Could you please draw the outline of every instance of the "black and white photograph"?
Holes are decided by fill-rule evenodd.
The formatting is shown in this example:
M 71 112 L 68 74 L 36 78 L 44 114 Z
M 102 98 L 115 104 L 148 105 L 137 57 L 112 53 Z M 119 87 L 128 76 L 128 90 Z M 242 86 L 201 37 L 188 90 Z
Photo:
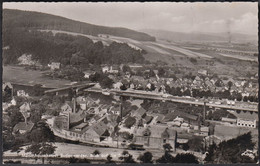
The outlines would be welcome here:
M 73 164 L 77 163 L 92 164 L 138 164 L 142 163 L 159 164 L 165 163 L 220 164 L 239 164 L 250 163 L 259 164 L 259 156 L 258 145 L 259 141 L 258 94 L 259 88 L 258 77 L 258 2 L 3 2 L 2 7 L 2 158 L 2 164 Z

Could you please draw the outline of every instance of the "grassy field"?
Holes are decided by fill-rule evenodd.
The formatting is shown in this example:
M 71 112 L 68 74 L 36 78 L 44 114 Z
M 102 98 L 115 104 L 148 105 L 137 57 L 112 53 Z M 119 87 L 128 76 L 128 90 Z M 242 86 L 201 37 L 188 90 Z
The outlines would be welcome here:
M 17 84 L 31 85 L 40 84 L 46 86 L 44 87 L 53 88 L 63 87 L 70 83 L 72 81 L 64 80 L 53 79 L 46 77 L 42 76 L 42 71 L 34 70 L 26 70 L 22 67 L 18 66 L 3 66 L 3 82 L 9 82 Z

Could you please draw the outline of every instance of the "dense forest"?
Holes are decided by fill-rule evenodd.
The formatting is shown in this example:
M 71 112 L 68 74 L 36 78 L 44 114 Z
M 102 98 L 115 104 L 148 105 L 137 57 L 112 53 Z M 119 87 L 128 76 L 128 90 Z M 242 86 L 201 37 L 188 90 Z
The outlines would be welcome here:
M 58 33 L 54 35 L 50 32 L 42 32 L 35 30 L 29 30 L 25 28 L 21 28 L 13 26 L 3 29 L 3 47 L 9 46 L 9 48 L 3 50 L 3 63 L 8 64 L 17 63 L 17 58 L 24 54 L 32 54 L 32 60 L 35 60 L 45 65 L 51 62 L 60 62 L 64 65 L 78 65 L 85 66 L 89 64 L 110 64 L 133 63 L 144 63 L 144 58 L 142 55 L 142 51 L 135 50 L 124 43 L 119 43 L 113 42 L 108 46 L 104 46 L 101 41 L 95 43 L 90 39 L 86 37 L 80 36 L 74 36 L 61 33 Z
M 54 30 L 60 30 L 79 33 L 96 36 L 99 34 L 105 34 L 123 37 L 129 38 L 141 41 L 155 41 L 155 37 L 153 37 L 145 33 L 139 32 L 132 30 L 124 28 L 120 28 L 100 26 L 95 25 L 87 23 L 76 21 L 62 17 L 43 13 L 38 12 L 24 11 L 19 10 L 3 9 L 3 30 L 8 29 L 12 27 L 31 29 Z

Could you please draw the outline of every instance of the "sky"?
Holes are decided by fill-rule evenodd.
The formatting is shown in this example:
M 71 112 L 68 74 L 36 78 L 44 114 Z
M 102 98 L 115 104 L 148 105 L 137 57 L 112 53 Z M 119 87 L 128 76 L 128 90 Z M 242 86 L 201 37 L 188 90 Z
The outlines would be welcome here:
M 160 2 L 147 2 L 143 3 L 139 2 L 78 2 L 60 2 L 56 3 L 52 2 L 48 3 L 44 2 L 7 2 L 3 3 L 3 8 L 24 10 L 31 11 L 35 11 L 52 14 L 76 20 L 93 24 L 114 27 L 123 27 L 135 30 L 150 29 L 157 29 L 178 32 L 184 32 L 191 33 L 189 32 L 216 33 L 222 32 L 229 33 L 240 33 L 253 35 L 257 35 L 258 31 L 258 6 L 257 2 L 234 2 L 230 3 L 208 2 L 209 3 L 201 2 L 192 3 Z

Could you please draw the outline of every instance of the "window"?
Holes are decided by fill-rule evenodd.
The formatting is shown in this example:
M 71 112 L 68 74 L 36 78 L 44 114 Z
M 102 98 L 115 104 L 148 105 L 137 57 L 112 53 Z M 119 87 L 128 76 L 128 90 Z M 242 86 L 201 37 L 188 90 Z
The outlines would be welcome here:
M 166 139 L 163 139 L 163 143 L 166 143 Z

